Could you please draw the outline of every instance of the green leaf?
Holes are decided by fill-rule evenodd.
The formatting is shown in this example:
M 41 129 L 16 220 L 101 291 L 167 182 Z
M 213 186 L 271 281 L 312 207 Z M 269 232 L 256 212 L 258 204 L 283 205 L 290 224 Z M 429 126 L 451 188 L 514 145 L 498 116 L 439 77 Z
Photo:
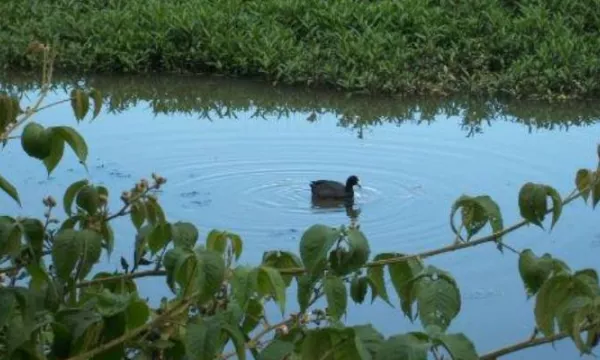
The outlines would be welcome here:
M 89 109 L 89 99 L 82 89 L 73 89 L 71 92 L 71 105 L 75 116 L 77 121 L 81 121 L 86 115 Z
M 79 280 L 84 279 L 98 261 L 101 255 L 102 243 L 101 235 L 93 230 L 85 229 L 76 233 L 75 241 L 78 242 L 82 252 L 79 273 Z
M 6 323 L 13 317 L 13 313 L 16 309 L 16 301 L 14 296 L 10 290 L 6 288 L 0 288 L 0 328 L 3 328 Z
M 447 273 L 432 266 L 428 266 L 425 273 L 417 277 L 415 287 L 419 317 L 424 329 L 433 326 L 438 326 L 443 332 L 447 329 L 452 321 L 459 313 L 461 306 L 461 301 L 460 292 L 454 279 Z
M 249 267 L 245 266 L 237 266 L 233 271 L 233 276 L 230 281 L 232 289 L 233 294 L 239 305 L 244 310 L 250 297 L 253 293 L 255 284 L 254 285 L 251 276 L 251 271 Z
M 236 260 L 238 260 L 240 256 L 243 249 L 243 243 L 240 236 L 236 234 L 226 231 L 221 231 L 214 229 L 209 232 L 206 240 L 207 248 L 214 250 L 221 253 L 225 253 L 228 243 L 231 243 L 231 247 Z
M 378 351 L 384 340 L 384 336 L 380 333 L 370 324 L 366 325 L 358 325 L 351 327 L 355 332 L 356 336 L 362 343 L 365 349 L 371 356 L 371 358 L 375 358 Z
M 21 239 L 23 230 L 20 224 L 16 222 L 2 222 L 0 225 L 0 256 L 7 255 L 14 257 L 16 257 L 19 255 L 21 248 Z
M 339 238 L 341 234 L 339 229 L 329 227 L 325 225 L 318 224 L 312 226 L 303 233 L 300 243 L 300 257 L 307 270 L 310 274 L 314 274 L 320 272 L 324 269 L 327 259 L 327 255 L 332 247 Z
M 63 197 L 63 206 L 65 211 L 67 215 L 72 216 L 72 205 L 75 198 L 78 193 L 82 188 L 88 184 L 88 179 L 84 179 L 73 183 L 67 188 Z
M 70 229 L 59 231 L 55 236 L 51 252 L 53 264 L 56 269 L 56 274 L 60 279 L 65 281 L 69 278 L 71 273 L 80 257 L 82 244 L 77 241 L 77 231 Z
M 549 186 L 546 186 L 546 194 L 552 199 L 553 207 L 553 216 L 551 225 L 551 229 L 554 229 L 553 228 L 560 217 L 560 216 L 562 212 L 562 200 L 560 194 L 553 188 Z
M 352 271 L 361 268 L 368 260 L 370 253 L 370 248 L 367 240 L 363 232 L 357 229 L 352 228 L 348 230 L 347 235 L 348 244 L 350 255 L 349 267 L 350 271 Z
M 301 359 L 307 359 L 332 360 L 336 359 L 353 360 L 363 359 L 369 355 L 361 345 L 360 341 L 356 341 L 357 338 L 353 328 L 337 328 L 329 327 L 327 328 L 312 329 L 306 332 L 306 337 L 302 343 L 301 348 Z
M 259 300 L 252 298 L 248 302 L 244 318 L 242 325 L 242 329 L 245 334 L 249 333 L 256 328 L 256 327 L 260 322 L 260 320 L 264 318 L 264 309 L 262 304 Z
M 257 286 L 260 293 L 265 294 L 270 294 L 274 298 L 280 309 L 283 315 L 285 311 L 286 299 L 286 287 L 283 279 L 280 273 L 276 269 L 269 266 L 261 265 L 257 275 Z
M 478 360 L 479 357 L 475 348 L 473 344 L 465 335 L 461 333 L 455 334 L 441 334 L 438 338 L 439 343 L 443 345 L 451 356 L 453 360 Z
M 281 270 L 288 269 L 295 269 L 302 268 L 302 264 L 300 258 L 294 254 L 290 252 L 282 251 L 268 251 L 263 254 L 262 264 Z M 289 286 L 294 277 L 293 275 L 282 274 L 283 279 L 287 287 Z
M 594 209 L 600 201 L 600 167 L 599 170 L 595 172 L 594 179 L 595 183 L 593 187 L 592 188 L 592 204 Z
M 554 332 L 555 326 L 554 322 L 558 309 L 566 303 L 574 294 L 571 290 L 571 280 L 569 275 L 563 274 L 558 274 L 545 281 L 542 285 L 537 294 L 534 312 L 537 326 L 545 336 L 551 336 Z
M 150 310 L 146 302 L 140 299 L 132 300 L 126 310 L 127 325 L 127 329 L 132 330 L 136 328 L 141 326 L 146 323 L 150 316 Z
M 326 297 L 328 308 L 328 312 L 330 316 L 337 320 L 339 320 L 343 316 L 346 311 L 347 307 L 347 290 L 345 285 L 343 281 L 340 277 L 329 275 L 327 275 L 323 281 L 324 292 Z
M 3 191 L 19 204 L 19 206 L 21 206 L 21 202 L 18 193 L 17 189 L 6 179 L 1 175 L 0 176 L 0 189 Z
M 34 252 L 38 257 L 42 255 L 43 250 L 44 232 L 44 224 L 38 219 L 29 218 L 21 221 L 23 227 L 23 231 L 26 239 L 29 245 Z
M 384 269 L 385 265 L 380 266 L 374 266 L 368 267 L 367 271 L 367 275 L 372 285 L 372 299 L 371 304 L 377 296 L 381 297 L 386 303 L 393 307 L 389 299 L 385 285 L 384 276 Z M 373 260 L 374 262 L 389 259 L 395 255 L 387 253 L 383 253 L 375 256 Z
M 533 224 L 538 226 L 543 229 L 544 228 L 542 223 L 544 220 L 548 210 L 547 199 L 548 195 L 552 199 L 553 205 L 553 218 L 551 226 L 551 230 L 554 227 L 562 212 L 562 201 L 557 191 L 553 188 L 547 185 L 539 184 L 528 182 L 521 189 L 519 193 L 519 203 L 520 213 L 523 218 Z
M 587 169 L 579 169 L 577 173 L 576 172 L 575 184 L 578 190 L 582 193 L 582 198 L 586 204 L 591 191 L 591 185 L 594 181 L 594 173 Z
M 104 245 L 107 251 L 108 256 L 110 256 L 111 255 L 114 248 L 114 233 L 112 229 L 112 227 L 109 222 L 102 222 L 101 229 L 102 236 L 104 240 Z
M 427 354 L 431 345 L 427 342 L 411 334 L 404 334 L 392 336 L 383 342 L 374 360 L 427 360 Z
M 454 224 L 453 219 L 457 211 L 461 208 L 462 223 L 467 231 L 467 239 L 471 238 L 476 234 L 488 223 L 489 223 L 494 233 L 502 231 L 503 227 L 503 221 L 500 209 L 496 202 L 490 197 L 486 195 L 472 197 L 464 195 L 455 201 L 451 209 L 450 219 L 452 231 L 459 236 L 459 231 Z M 496 240 L 501 241 L 501 236 Z
M 246 360 L 246 353 L 245 340 L 244 336 L 239 329 L 238 325 L 232 325 L 225 322 L 222 325 L 222 330 L 228 334 L 232 341 L 236 350 L 237 359 L 242 360 Z
M 99 195 L 95 187 L 91 185 L 86 185 L 81 188 L 77 194 L 76 198 L 76 202 L 77 206 L 84 210 L 91 215 L 95 215 L 100 205 Z
M 53 127 L 52 131 L 63 139 L 71 148 L 81 163 L 85 163 L 87 159 L 88 153 L 88 148 L 86 143 L 84 139 L 77 131 L 70 127 L 66 126 L 60 126 L 58 127 Z
M 364 302 L 369 285 L 367 277 L 354 277 L 351 283 L 350 292 L 352 298 L 354 302 L 361 304 Z
M 146 207 L 146 211 L 147 219 L 152 225 L 156 225 L 157 223 L 161 224 L 166 222 L 166 218 L 161 206 L 158 202 L 152 199 L 148 199 L 145 203 Z
M 189 250 L 178 248 L 172 248 L 165 253 L 163 260 L 163 264 L 165 268 L 166 272 L 166 280 L 169 287 L 174 293 L 176 292 L 175 287 L 175 283 L 178 282 L 180 270 L 183 265 L 193 256 L 193 253 Z
M 289 355 L 294 351 L 294 344 L 290 342 L 275 339 L 268 344 L 261 352 L 258 360 L 286 360 Z
M 216 252 L 208 250 L 202 250 L 197 252 L 197 258 L 200 265 L 198 268 L 199 287 L 201 290 L 201 294 L 199 300 L 202 303 L 210 299 L 220 289 L 225 278 L 226 265 L 222 257 Z
M 51 153 L 52 139 L 51 132 L 47 131 L 43 126 L 35 122 L 29 122 L 23 129 L 21 137 L 21 144 L 23 149 L 28 156 L 41 160 L 47 157 Z
M 536 294 L 542 285 L 550 275 L 553 269 L 553 260 L 550 254 L 545 253 L 542 257 L 538 257 L 529 249 L 524 249 L 519 256 L 519 272 L 525 286 L 528 298 Z
M 172 225 L 172 236 L 175 247 L 193 248 L 198 240 L 199 234 L 197 228 L 193 224 L 186 222 L 177 222 Z M 207 247 L 208 251 L 212 248 Z
M 146 218 L 146 208 L 142 202 L 141 201 L 137 201 L 133 203 L 132 203 L 130 207 L 131 211 L 130 216 L 132 223 L 138 231 L 139 231 L 144 222 Z
M 404 314 L 412 321 L 414 320 L 412 313 L 412 306 L 416 299 L 415 283 L 410 281 L 423 271 L 423 265 L 417 258 L 407 258 L 409 259 L 399 262 L 391 263 L 387 265 L 392 283 L 400 300 L 401 308 Z M 395 253 L 393 257 L 400 257 L 404 254 Z
M 172 234 L 172 229 L 171 224 L 167 223 L 158 224 L 153 228 L 148 237 L 148 246 L 150 250 L 153 255 L 160 251 L 166 246 L 171 238 Z
M 202 318 L 201 322 L 189 322 L 186 328 L 185 342 L 187 355 L 190 359 L 199 360 L 212 360 L 217 356 L 219 337 L 221 333 L 221 323 L 220 319 L 213 317 Z
M 101 92 L 96 89 L 92 89 L 89 94 L 89 97 L 93 100 L 94 106 L 93 115 L 92 119 L 95 119 L 99 114 L 101 110 L 102 106 L 102 96 Z
M 316 283 L 316 279 L 308 275 L 305 274 L 300 276 L 296 277 L 298 291 L 297 289 L 297 300 L 300 307 L 300 312 L 305 312 L 307 309 L 312 296 L 313 296 L 313 287 Z
M 43 160 L 46 169 L 49 176 L 52 172 L 60 162 L 64 154 L 64 141 L 61 137 L 53 135 L 51 141 L 50 149 L 50 153 Z

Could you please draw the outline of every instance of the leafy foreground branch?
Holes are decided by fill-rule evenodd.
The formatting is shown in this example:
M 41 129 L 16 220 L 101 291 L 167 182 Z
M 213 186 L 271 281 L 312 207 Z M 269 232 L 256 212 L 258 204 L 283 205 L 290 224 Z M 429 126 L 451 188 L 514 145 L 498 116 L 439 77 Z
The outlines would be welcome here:
M 551 214 L 550 229 L 559 221 L 564 206 L 580 197 L 595 208 L 600 201 L 600 169 L 580 169 L 575 176 L 576 189 L 564 199 L 549 185 L 526 183 L 518 194 L 518 206 L 523 220 L 506 228 L 497 203 L 488 195 L 459 197 L 450 210 L 450 226 L 457 241 L 451 245 L 413 255 L 391 252 L 372 255 L 366 235 L 357 227 L 314 225 L 305 230 L 299 244 L 299 253 L 277 250 L 267 251 L 257 266 L 239 265 L 244 245 L 241 236 L 224 230 L 211 230 L 201 245 L 198 228 L 188 222 L 169 220 L 155 194 L 167 181 L 154 173 L 150 181 L 143 179 L 119 196 L 120 206 L 113 212 L 110 189 L 82 179 L 68 186 L 62 197 L 63 218 L 56 217 L 58 204 L 51 195 L 42 200 L 47 209 L 43 218 L 0 216 L 0 357 L 12 359 L 220 359 L 252 357 L 256 359 L 425 359 L 429 356 L 468 360 L 480 358 L 475 346 L 464 333 L 451 332 L 451 325 L 462 309 L 460 287 L 448 271 L 423 263 L 425 258 L 494 241 L 502 253 L 504 236 L 530 223 L 544 230 L 547 216 Z M 570 336 L 581 353 L 588 353 L 597 346 L 600 329 L 600 286 L 596 269 L 571 270 L 566 263 L 547 254 L 538 256 L 527 248 L 518 253 L 518 267 L 528 298 L 534 298 L 535 335 L 530 339 L 481 356 L 490 359 Z M 41 161 L 50 175 L 57 168 L 67 143 L 84 166 L 88 155 L 86 141 L 69 126 L 45 127 L 30 118 L 44 107 L 41 100 L 23 112 L 17 95 L 1 94 L 0 99 L 0 135 L 5 142 L 16 141 L 14 134 L 19 129 L 21 146 L 28 155 Z M 389 277 L 404 317 L 413 322 L 419 319 L 423 330 L 385 337 L 369 324 L 347 326 L 342 319 L 351 310 L 349 299 L 363 307 L 370 291 L 372 304 L 377 298 L 393 307 L 385 280 Z M 103 254 L 112 255 L 115 238 L 111 222 L 128 217 L 137 231 L 131 256 L 121 258 L 121 269 L 110 272 L 93 272 Z M 161 277 L 173 294 L 152 309 L 137 288 L 136 279 L 150 276 Z M 90 113 L 90 101 L 94 101 L 93 118 L 102 111 L 99 92 L 75 87 L 69 101 L 78 122 Z M 0 188 L 20 205 L 18 189 L 0 176 Z M 295 282 L 298 313 L 285 313 L 290 301 L 287 290 Z M 264 309 L 269 302 L 276 305 L 283 320 L 271 324 Z M 46 58 L 45 63 L 50 63 L 50 48 L 43 46 L 37 48 Z M 488 224 L 493 234 L 475 238 Z M 51 77 L 43 75 L 44 90 Z M 315 305 L 324 298 L 326 308 Z M 233 346 L 234 352 L 224 352 L 228 346 Z

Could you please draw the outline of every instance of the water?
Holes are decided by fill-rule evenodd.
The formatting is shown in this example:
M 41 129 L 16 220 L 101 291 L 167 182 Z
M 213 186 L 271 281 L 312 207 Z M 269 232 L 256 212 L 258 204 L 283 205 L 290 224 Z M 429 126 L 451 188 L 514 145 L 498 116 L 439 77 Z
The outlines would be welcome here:
M 202 239 L 212 227 L 237 232 L 244 238 L 243 262 L 258 263 L 264 251 L 276 248 L 298 252 L 298 243 L 304 229 L 317 222 L 336 226 L 350 223 L 349 215 L 356 218 L 371 243 L 372 254 L 390 251 L 414 253 L 449 245 L 453 241 L 448 221 L 451 204 L 461 195 L 489 194 L 501 207 L 506 225 L 519 221 L 517 196 L 520 186 L 527 181 L 548 183 L 565 195 L 572 190 L 575 171 L 582 167 L 593 167 L 597 162 L 595 147 L 600 140 L 600 107 L 591 103 L 550 104 L 468 100 L 418 99 L 409 100 L 348 97 L 336 94 L 264 87 L 250 82 L 163 77 L 145 78 L 93 78 L 89 82 L 102 90 L 110 102 L 97 120 L 76 126 L 90 145 L 89 176 L 94 182 L 107 184 L 113 190 L 111 208 L 119 208 L 119 193 L 155 171 L 169 180 L 159 198 L 170 220 L 190 221 L 199 227 Z M 527 338 L 533 329 L 533 301 L 527 301 L 517 268 L 517 256 L 508 252 L 502 256 L 491 244 L 427 259 L 426 263 L 449 270 L 460 284 L 462 311 L 451 325 L 450 332 L 465 332 L 474 342 L 480 354 Z M 568 206 L 553 233 L 530 227 L 510 235 L 505 240 L 517 249 L 531 248 L 539 255 L 546 251 L 564 260 L 574 269 L 596 266 L 594 255 L 600 245 L 598 214 L 579 201 Z M 50 194 L 60 200 L 67 185 L 87 176 L 70 151 L 50 179 L 40 163 L 24 155 L 17 140 L 5 147 L 0 172 L 18 186 L 24 206 L 21 210 L 2 197 L 2 210 L 41 216 L 41 198 Z M 343 181 L 351 174 L 358 175 L 362 184 L 354 209 L 322 209 L 311 206 L 308 182 L 321 178 Z M 379 302 L 360 306 L 347 317 L 348 323 L 371 323 L 387 335 L 419 329 L 420 323 L 410 324 L 399 311 Z M 120 254 L 130 258 L 134 232 L 127 218 L 114 224 L 118 236 L 114 255 L 102 266 L 109 271 L 119 267 Z M 537 347 L 505 358 L 514 359 L 540 357 L 550 359 L 575 358 L 576 351 L 569 339 L 552 346 Z M 35 119 L 45 124 L 75 124 L 68 103 L 50 108 Z M 140 281 L 140 288 L 154 302 L 168 291 L 161 282 L 151 278 Z M 72 82 L 67 79 L 58 83 L 47 102 L 64 99 Z M 291 289 L 287 296 L 296 299 Z

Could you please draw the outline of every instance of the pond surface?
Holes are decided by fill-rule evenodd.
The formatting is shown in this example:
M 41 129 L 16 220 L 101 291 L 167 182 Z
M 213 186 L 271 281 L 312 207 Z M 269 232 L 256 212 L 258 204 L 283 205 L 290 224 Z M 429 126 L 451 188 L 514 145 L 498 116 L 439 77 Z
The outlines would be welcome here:
M 297 252 L 301 234 L 311 224 L 322 223 L 336 226 L 357 221 L 370 241 L 372 255 L 389 251 L 413 253 L 450 245 L 453 239 L 448 220 L 451 205 L 458 196 L 488 194 L 501 206 L 506 226 L 519 221 L 517 193 L 526 181 L 542 182 L 553 186 L 565 197 L 573 188 L 576 169 L 597 165 L 596 146 L 600 139 L 600 106 L 590 103 L 551 104 L 454 99 L 382 99 L 267 87 L 249 82 L 173 77 L 88 78 L 88 83 L 102 90 L 108 103 L 97 120 L 76 126 L 90 145 L 89 176 L 94 182 L 108 184 L 113 193 L 112 208 L 119 208 L 118 194 L 155 171 L 169 180 L 160 197 L 169 219 L 194 222 L 201 230 L 201 240 L 211 228 L 226 229 L 239 233 L 244 239 L 243 261 L 252 264 L 259 262 L 264 251 L 277 248 Z M 462 309 L 448 331 L 465 333 L 473 340 L 480 354 L 529 338 L 533 327 L 533 300 L 527 300 L 517 267 L 518 256 L 507 251 L 502 256 L 492 244 L 426 259 L 426 263 L 440 267 L 455 276 L 461 289 Z M 600 244 L 599 214 L 579 201 L 567 206 L 557 227 L 550 233 L 530 226 L 510 235 L 504 240 L 516 249 L 532 248 L 537 255 L 547 252 L 566 261 L 572 268 L 595 267 Z M 42 164 L 24 155 L 17 140 L 12 142 L 3 150 L 0 172 L 19 187 L 24 206 L 20 211 L 3 196 L 0 200 L 4 211 L 41 216 L 41 198 L 49 194 L 60 200 L 67 185 L 87 176 L 70 151 L 49 179 Z M 324 178 L 343 181 L 351 174 L 358 175 L 362 184 L 354 209 L 324 209 L 311 206 L 309 181 Z M 378 300 L 374 305 L 353 306 L 346 320 L 351 323 L 371 323 L 387 335 L 420 328 L 420 323 L 411 324 L 401 313 Z M 542 358 L 549 359 L 575 358 L 579 355 L 569 339 L 558 343 L 518 353 L 506 359 Z M 121 253 L 130 258 L 135 233 L 127 218 L 115 224 L 117 244 L 106 270 L 118 268 Z M 76 124 L 68 103 L 50 108 L 35 118 L 44 124 Z M 143 279 L 139 287 L 154 302 L 168 291 L 160 279 Z M 59 79 L 47 103 L 66 98 L 73 80 Z M 31 83 L 5 79 L 4 84 L 34 90 Z M 295 293 L 290 290 L 287 296 L 295 301 Z M 27 92 L 33 101 L 35 91 Z

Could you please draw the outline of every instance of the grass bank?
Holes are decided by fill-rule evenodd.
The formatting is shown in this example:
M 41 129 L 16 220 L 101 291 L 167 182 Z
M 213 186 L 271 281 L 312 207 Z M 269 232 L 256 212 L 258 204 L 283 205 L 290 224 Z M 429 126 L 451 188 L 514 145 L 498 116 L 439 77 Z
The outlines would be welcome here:
M 37 65 L 34 59 L 23 54 L 31 40 L 58 41 L 60 50 L 56 65 L 59 71 L 86 73 L 207 72 L 238 76 L 256 76 L 278 83 L 330 86 L 346 90 L 382 93 L 439 93 L 506 94 L 519 97 L 596 96 L 600 93 L 600 0 L 395 0 L 261 0 L 221 0 L 217 1 L 183 0 L 164 1 L 154 0 L 34 0 L 23 2 L 1 2 L 0 9 L 3 19 L 0 23 L 0 63 L 9 71 L 33 69 Z

